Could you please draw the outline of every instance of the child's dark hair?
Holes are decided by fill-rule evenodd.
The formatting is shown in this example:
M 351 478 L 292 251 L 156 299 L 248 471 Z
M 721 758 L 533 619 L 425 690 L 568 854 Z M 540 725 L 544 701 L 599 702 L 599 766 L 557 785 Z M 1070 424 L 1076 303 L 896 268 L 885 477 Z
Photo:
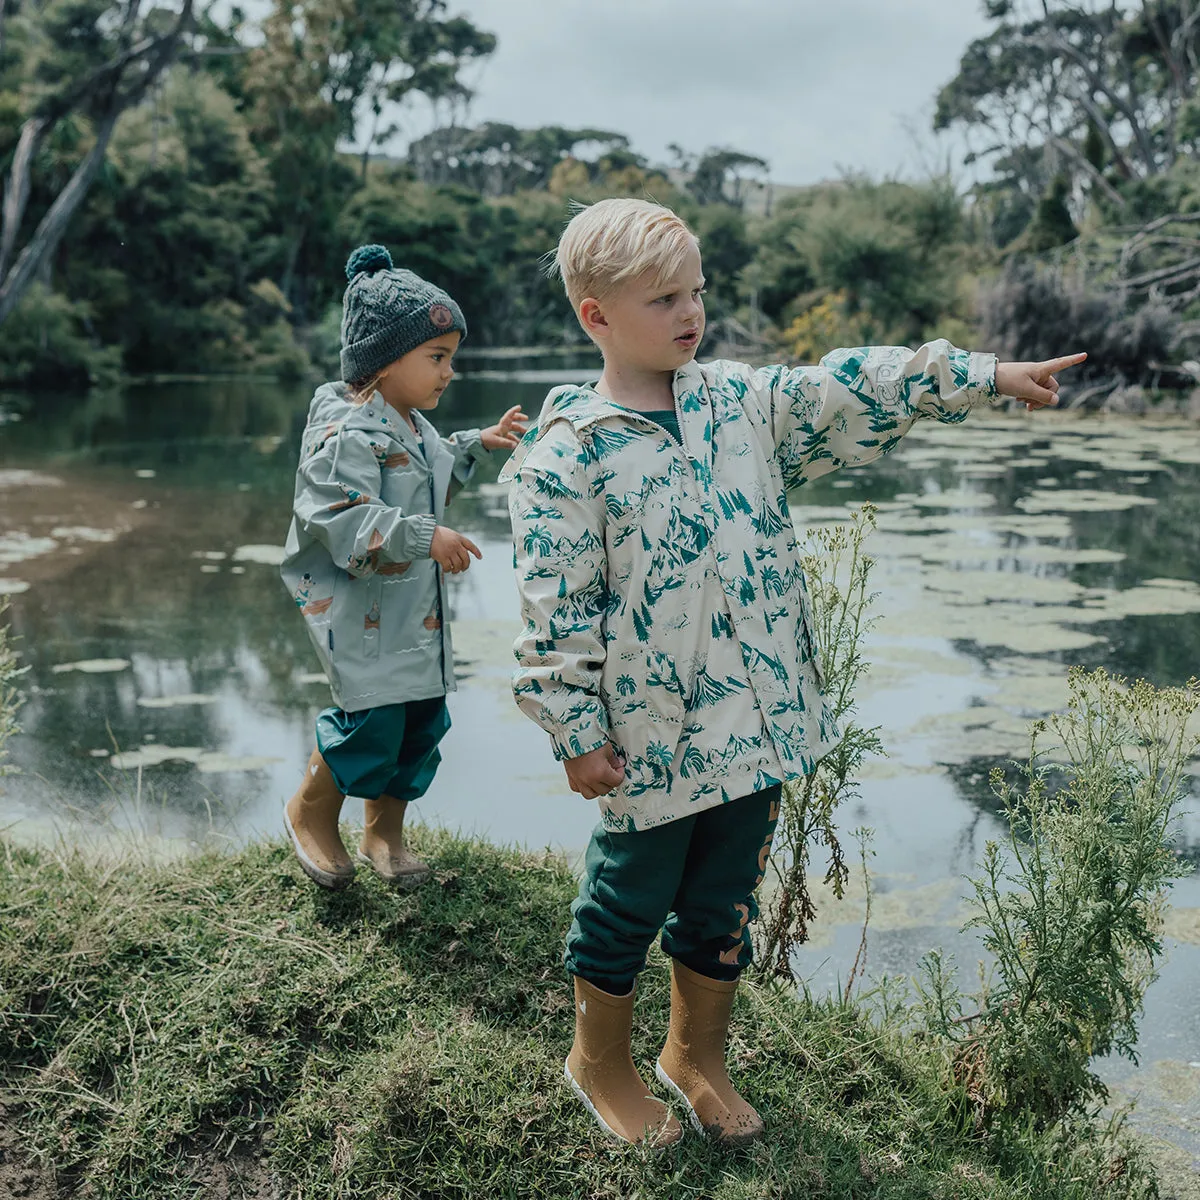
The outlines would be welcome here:
M 365 404 L 372 398 L 386 372 L 386 368 L 361 379 L 347 382 L 346 400 L 355 405 Z

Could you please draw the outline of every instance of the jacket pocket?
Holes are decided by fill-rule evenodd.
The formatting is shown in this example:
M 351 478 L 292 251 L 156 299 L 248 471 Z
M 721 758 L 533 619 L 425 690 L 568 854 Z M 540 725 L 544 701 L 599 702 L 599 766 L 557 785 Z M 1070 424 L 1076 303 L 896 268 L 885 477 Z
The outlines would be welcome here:
M 655 790 L 671 790 L 675 777 L 674 762 L 682 733 L 686 710 L 683 689 L 672 656 L 659 651 L 649 650 L 612 663 L 613 671 L 602 687 L 602 698 L 609 716 L 611 738 L 625 758 L 626 780 L 620 791 L 631 797 Z

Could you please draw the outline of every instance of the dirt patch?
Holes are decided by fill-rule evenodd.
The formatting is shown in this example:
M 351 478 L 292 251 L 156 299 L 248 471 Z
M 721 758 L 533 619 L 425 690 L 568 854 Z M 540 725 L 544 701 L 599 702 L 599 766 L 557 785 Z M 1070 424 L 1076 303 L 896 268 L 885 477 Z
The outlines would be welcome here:
M 90 1189 L 60 1184 L 53 1169 L 38 1165 L 26 1151 L 25 1142 L 10 1109 L 0 1104 L 0 1199 L 5 1200 L 66 1200 L 91 1193 Z M 249 1153 L 222 1158 L 210 1153 L 202 1153 L 197 1158 L 191 1177 L 201 1187 L 196 1200 L 276 1200 L 280 1193 L 273 1174 L 262 1157 Z
M 274 1200 L 279 1193 L 272 1173 L 262 1159 L 251 1154 L 223 1159 L 206 1158 L 201 1160 L 193 1177 L 203 1185 L 198 1200 Z
M 8 1109 L 0 1105 L 0 1196 L 17 1200 L 58 1200 L 62 1196 L 52 1170 L 36 1165 L 24 1151 L 24 1142 Z

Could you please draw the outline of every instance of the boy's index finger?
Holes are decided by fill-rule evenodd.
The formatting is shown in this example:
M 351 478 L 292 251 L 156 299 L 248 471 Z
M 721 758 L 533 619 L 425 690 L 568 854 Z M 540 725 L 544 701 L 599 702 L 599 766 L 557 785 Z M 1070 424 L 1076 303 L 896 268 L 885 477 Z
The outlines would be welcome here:
M 1053 374 L 1079 364 L 1086 360 L 1087 356 L 1086 351 L 1045 361 L 1041 365 L 1048 373 Z

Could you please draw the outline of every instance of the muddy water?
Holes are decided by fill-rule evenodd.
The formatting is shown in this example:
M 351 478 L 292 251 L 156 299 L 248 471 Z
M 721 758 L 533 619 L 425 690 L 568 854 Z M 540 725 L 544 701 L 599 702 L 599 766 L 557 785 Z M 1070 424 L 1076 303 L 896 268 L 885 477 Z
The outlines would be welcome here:
M 26 837 L 101 838 L 125 824 L 170 840 L 243 839 L 278 828 L 279 804 L 294 787 L 311 744 L 312 717 L 329 699 L 301 624 L 279 582 L 276 567 L 288 520 L 296 449 L 308 397 L 304 389 L 245 382 L 147 386 L 51 403 L 15 396 L 0 401 L 0 583 L 25 660 L 23 732 L 10 747 L 18 773 L 0 790 L 0 825 Z M 1099 665 L 1166 685 L 1200 672 L 1200 429 L 1179 423 L 1018 414 L 916 430 L 887 461 L 821 481 L 794 499 L 799 524 L 845 519 L 846 505 L 870 498 L 882 509 L 873 543 L 880 594 L 862 717 L 881 726 L 890 757 L 871 765 L 845 826 L 870 825 L 876 832 L 868 971 L 905 974 L 934 945 L 955 953 L 970 985 L 977 948 L 957 931 L 964 917 L 964 876 L 1001 829 L 986 781 L 990 765 L 1022 754 L 1029 721 L 1063 704 L 1069 664 Z M 593 807 L 568 793 L 542 734 L 514 710 L 507 685 L 516 601 L 498 460 L 454 505 L 453 520 L 483 546 L 484 560 L 449 583 L 459 665 L 443 767 L 419 811 L 420 818 L 510 842 L 580 849 L 593 825 Z M 1175 1144 L 1181 1164 L 1200 1164 L 1200 882 L 1194 876 L 1175 888 L 1164 974 L 1148 995 L 1140 1070 L 1114 1061 L 1103 1068 L 1121 1097 L 1141 1094 L 1140 1123 Z M 536 412 L 549 381 L 545 375 L 483 373 L 457 381 L 436 418 L 444 431 L 481 424 L 517 401 Z M 861 895 L 828 906 L 802 962 L 814 988 L 838 987 L 858 947 Z M 1184 818 L 1179 851 L 1200 862 L 1200 819 Z

